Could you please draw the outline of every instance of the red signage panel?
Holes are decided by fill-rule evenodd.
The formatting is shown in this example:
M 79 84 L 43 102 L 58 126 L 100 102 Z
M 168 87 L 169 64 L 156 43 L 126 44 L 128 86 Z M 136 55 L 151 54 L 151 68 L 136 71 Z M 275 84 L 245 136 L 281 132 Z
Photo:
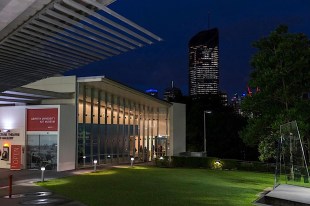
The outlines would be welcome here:
M 51 108 L 47 109 L 27 109 L 27 131 L 58 131 L 58 109 L 56 108 Z
M 11 170 L 20 170 L 21 168 L 21 145 L 11 145 Z

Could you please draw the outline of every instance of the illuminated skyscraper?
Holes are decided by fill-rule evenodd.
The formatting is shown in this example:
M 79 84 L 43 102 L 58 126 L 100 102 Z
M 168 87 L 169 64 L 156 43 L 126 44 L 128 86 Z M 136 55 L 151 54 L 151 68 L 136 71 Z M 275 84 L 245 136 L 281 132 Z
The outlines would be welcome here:
M 213 29 L 202 31 L 195 35 L 189 42 L 189 92 L 190 96 L 210 94 L 219 94 L 219 34 L 217 28 L 213 28 Z
M 179 101 L 182 96 L 183 96 L 181 91 L 182 90 L 174 86 L 173 80 L 171 83 L 171 87 L 166 88 L 163 96 L 164 98 L 164 100 L 171 102 Z

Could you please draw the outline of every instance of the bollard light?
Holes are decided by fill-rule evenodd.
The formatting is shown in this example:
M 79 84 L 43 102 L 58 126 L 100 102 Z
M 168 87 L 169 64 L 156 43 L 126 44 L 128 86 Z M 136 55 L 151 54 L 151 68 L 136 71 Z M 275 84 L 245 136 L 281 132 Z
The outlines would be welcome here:
M 162 155 L 159 159 L 162 160 L 164 159 Z
M 13 197 L 12 196 L 12 185 L 13 175 L 9 175 L 9 198 Z
M 131 167 L 133 167 L 134 157 L 131 157 Z
M 43 165 L 41 168 L 41 182 L 44 182 L 44 175 L 45 167 Z
M 96 172 L 97 159 L 96 161 L 96 159 L 93 161 L 94 165 L 94 171 Z
M 215 161 L 214 160 L 213 167 L 215 169 L 222 169 L 223 165 L 223 164 L 219 159 Z
M 85 168 L 86 160 L 86 156 L 83 156 L 83 165 Z

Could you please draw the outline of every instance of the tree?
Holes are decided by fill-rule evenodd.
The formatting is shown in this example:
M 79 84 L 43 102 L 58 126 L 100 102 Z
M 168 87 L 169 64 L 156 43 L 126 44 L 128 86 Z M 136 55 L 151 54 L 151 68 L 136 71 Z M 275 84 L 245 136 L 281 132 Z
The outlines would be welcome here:
M 187 102 L 187 123 L 186 127 L 187 133 L 187 151 L 204 151 L 204 123 L 206 123 L 205 127 L 206 129 L 206 146 L 208 156 L 223 158 L 255 160 L 257 159 L 257 152 L 256 148 L 246 147 L 238 133 L 246 124 L 246 119 L 234 111 L 232 107 L 225 106 L 221 103 L 221 99 L 219 95 L 203 95 L 198 98 L 190 99 Z M 204 116 L 204 111 L 211 111 L 213 112 Z
M 297 121 L 305 142 L 309 142 L 310 114 L 310 102 L 309 98 L 304 98 L 310 91 L 310 42 L 306 35 L 301 33 L 294 34 L 288 32 L 288 26 L 281 25 L 268 36 L 256 41 L 253 45 L 257 50 L 251 60 L 253 70 L 250 75 L 250 79 L 249 86 L 253 88 L 259 88 L 255 94 L 246 97 L 241 106 L 243 111 L 249 116 L 247 127 L 241 131 L 241 136 L 246 143 L 253 145 L 258 144 L 260 153 L 260 160 L 267 160 L 275 155 L 276 142 L 279 137 L 279 125 L 295 120 Z

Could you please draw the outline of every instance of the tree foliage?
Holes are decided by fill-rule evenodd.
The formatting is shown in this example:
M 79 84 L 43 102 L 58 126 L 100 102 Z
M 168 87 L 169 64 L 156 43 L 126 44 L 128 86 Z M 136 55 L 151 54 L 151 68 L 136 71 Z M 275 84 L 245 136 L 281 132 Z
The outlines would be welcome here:
M 259 88 L 255 94 L 246 97 L 242 104 L 242 109 L 249 117 L 247 127 L 241 132 L 241 136 L 247 144 L 259 144 L 260 160 L 266 160 L 274 157 L 276 147 L 275 143 L 279 136 L 279 131 L 280 125 L 291 121 L 296 120 L 305 139 L 309 138 L 309 126 L 310 109 L 309 98 L 305 98 L 305 94 L 309 94 L 310 90 L 310 42 L 307 36 L 301 33 L 289 33 L 287 26 L 281 25 L 268 36 L 256 41 L 253 45 L 257 50 L 251 60 L 251 64 L 253 69 L 250 75 L 249 87 L 254 88 Z
M 243 117 L 235 112 L 232 107 L 224 106 L 221 102 L 219 95 L 203 95 L 195 99 L 189 99 L 187 102 L 187 122 L 186 126 L 187 136 L 187 151 L 204 151 L 204 111 L 212 111 L 212 113 L 205 115 L 206 141 L 207 142 L 206 146 L 208 156 L 223 158 L 257 160 L 257 148 L 247 147 L 241 140 L 238 132 L 246 125 L 246 118 Z

